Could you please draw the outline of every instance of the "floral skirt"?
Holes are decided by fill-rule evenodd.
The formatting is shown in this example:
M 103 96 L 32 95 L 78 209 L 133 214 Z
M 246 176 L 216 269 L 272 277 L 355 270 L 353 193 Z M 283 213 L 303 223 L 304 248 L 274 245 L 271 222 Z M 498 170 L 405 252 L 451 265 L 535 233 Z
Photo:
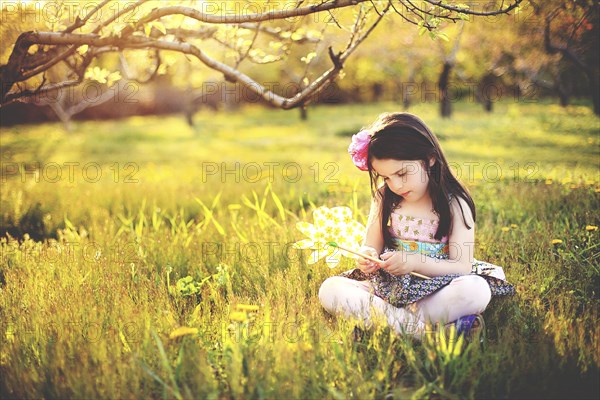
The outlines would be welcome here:
M 356 268 L 343 272 L 337 275 L 360 281 L 370 281 L 374 289 L 373 294 L 383 299 L 395 307 L 404 307 L 421 299 L 428 296 L 447 285 L 454 279 L 461 276 L 460 274 L 450 274 L 433 277 L 429 280 L 420 278 L 409 274 L 397 276 L 391 274 L 384 270 L 379 269 L 372 273 L 363 273 L 359 268 Z M 480 276 L 488 282 L 491 290 L 492 296 L 501 296 L 514 295 L 516 291 L 515 287 L 504 279 L 504 274 L 501 267 L 485 262 L 475 260 L 472 265 L 472 273 Z

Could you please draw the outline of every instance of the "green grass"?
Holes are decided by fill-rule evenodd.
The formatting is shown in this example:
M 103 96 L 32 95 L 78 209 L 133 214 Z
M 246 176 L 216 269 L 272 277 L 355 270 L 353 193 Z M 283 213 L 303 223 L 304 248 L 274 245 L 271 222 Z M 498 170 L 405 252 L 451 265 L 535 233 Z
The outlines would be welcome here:
M 452 120 L 439 119 L 435 105 L 421 104 L 410 110 L 423 118 L 439 136 L 446 155 L 472 193 L 477 206 L 476 258 L 504 266 L 508 280 L 518 286 L 518 296 L 493 299 L 485 314 L 488 339 L 485 349 L 470 344 L 457 356 L 449 356 L 440 344 L 412 342 L 380 327 L 359 344 L 351 341 L 352 321 L 332 318 L 322 311 L 317 295 L 322 280 L 353 265 L 345 258 L 338 270 L 306 263 L 307 254 L 289 247 L 302 236 L 294 224 L 310 218 L 315 206 L 349 205 L 360 222 L 365 222 L 370 198 L 367 176 L 352 165 L 346 152 L 350 135 L 374 120 L 380 112 L 398 109 L 392 104 L 355 105 L 310 108 L 308 121 L 300 122 L 296 113 L 250 107 L 233 114 L 198 113 L 196 130 L 188 128 L 182 116 L 138 117 L 117 121 L 77 123 L 75 132 L 67 134 L 56 124 L 1 129 L 2 191 L 0 197 L 0 228 L 16 238 L 1 239 L 0 290 L 0 398 L 384 398 L 389 392 L 396 398 L 599 397 L 600 337 L 598 331 L 600 272 L 599 232 L 585 226 L 599 226 L 599 121 L 586 106 L 559 107 L 549 103 L 499 103 L 494 114 L 485 114 L 474 104 L 458 103 Z M 198 329 L 180 337 L 169 337 L 179 326 Z M 258 310 L 240 310 L 239 304 L 258 305 Z M 39 162 L 39 180 L 30 170 Z

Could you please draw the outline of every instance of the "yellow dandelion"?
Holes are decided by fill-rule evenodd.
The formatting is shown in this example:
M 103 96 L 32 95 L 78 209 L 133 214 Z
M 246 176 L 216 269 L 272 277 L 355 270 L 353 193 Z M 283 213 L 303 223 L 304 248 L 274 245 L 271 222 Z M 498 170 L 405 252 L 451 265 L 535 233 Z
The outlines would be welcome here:
M 518 225 L 514 224 L 512 224 L 509 226 L 513 229 L 514 229 L 518 228 Z
M 580 186 L 577 184 L 571 184 L 570 187 L 570 189 L 576 189 Z
M 550 178 L 549 178 L 545 180 L 545 184 L 547 185 L 551 185 L 553 182 L 554 181 Z
M 562 240 L 558 239 L 553 239 L 552 242 L 553 245 L 562 244 L 563 242 Z
M 235 306 L 237 307 L 236 308 L 241 311 L 248 311 L 250 312 L 259 310 L 259 306 L 257 305 L 239 304 Z
M 185 327 L 179 327 L 172 331 L 170 335 L 169 336 L 170 339 L 174 339 L 180 337 L 188 335 L 194 335 L 198 333 L 198 329 L 197 328 Z
M 292 351 L 296 351 L 298 348 L 298 346 L 296 342 L 288 342 L 287 344 L 287 348 Z
M 504 226 L 506 227 L 503 227 L 501 228 L 502 232 L 506 232 L 510 231 L 510 227 Z
M 588 225 L 586 227 L 586 231 L 596 231 L 598 230 L 598 226 Z
M 303 351 L 309 351 L 313 350 L 313 347 L 311 343 L 307 342 L 301 342 L 300 345 L 300 349 Z
M 230 320 L 237 322 L 244 322 L 248 320 L 248 317 L 246 312 L 244 311 L 235 311 L 230 314 Z

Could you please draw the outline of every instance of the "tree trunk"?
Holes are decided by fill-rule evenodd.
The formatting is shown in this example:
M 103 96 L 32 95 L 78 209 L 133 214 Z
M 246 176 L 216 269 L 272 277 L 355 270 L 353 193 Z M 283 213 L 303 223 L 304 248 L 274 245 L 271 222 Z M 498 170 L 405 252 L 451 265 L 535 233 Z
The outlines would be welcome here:
M 416 89 L 417 85 L 415 81 L 415 69 L 411 69 L 408 78 L 407 82 L 401 84 L 402 89 L 401 91 L 402 95 L 402 99 L 404 110 L 408 110 L 411 105 L 411 94 L 412 94 L 411 90 L 414 88 Z
M 449 78 L 453 65 L 448 62 L 444 62 L 443 68 L 439 79 L 438 86 L 440 93 L 440 103 L 441 107 L 440 112 L 442 117 L 446 118 L 450 117 L 452 112 L 450 99 L 448 93 Z
M 593 103 L 593 110 L 595 115 L 600 116 L 600 86 L 597 79 L 594 83 L 592 80 L 591 84 L 592 94 L 591 92 Z
M 307 107 L 305 106 L 301 106 L 300 108 L 299 106 L 300 112 L 300 118 L 302 121 L 306 121 L 307 119 Z
M 192 128 L 194 127 L 193 116 L 193 110 L 188 106 L 187 105 L 184 111 L 186 121 L 189 127 L 190 126 Z
M 562 107 L 566 107 L 569 103 L 569 94 L 561 79 L 557 75 L 555 85 L 555 89 L 559 97 L 560 104 Z
M 600 84 L 598 77 L 597 70 L 592 66 L 591 66 L 582 59 L 580 55 L 576 54 L 573 50 L 567 47 L 563 47 L 552 44 L 550 37 L 550 24 L 551 20 L 547 18 L 544 29 L 544 42 L 546 53 L 551 54 L 560 53 L 564 58 L 569 60 L 585 74 L 588 79 L 593 103 L 593 113 L 600 117 Z
M 593 101 L 594 113 L 598 116 L 600 116 L 600 95 L 598 94 L 598 90 L 600 90 L 600 88 L 595 88 L 596 92 L 592 93 Z
M 478 97 L 483 105 L 486 112 L 492 112 L 493 108 L 493 102 L 491 96 L 491 89 L 494 85 L 495 81 L 495 77 L 492 73 L 488 73 L 483 76 L 477 88 L 478 92 Z
M 586 66 L 583 70 L 588 79 L 589 84 L 591 91 L 591 96 L 593 104 L 593 111 L 595 115 L 600 116 L 600 83 L 596 74 L 593 67 Z
M 383 94 L 383 86 L 381 83 L 377 82 L 372 85 L 373 101 L 376 102 L 380 101 L 381 98 Z
M 410 95 L 405 91 L 404 90 L 403 97 L 403 106 L 404 110 L 408 110 L 411 104 Z

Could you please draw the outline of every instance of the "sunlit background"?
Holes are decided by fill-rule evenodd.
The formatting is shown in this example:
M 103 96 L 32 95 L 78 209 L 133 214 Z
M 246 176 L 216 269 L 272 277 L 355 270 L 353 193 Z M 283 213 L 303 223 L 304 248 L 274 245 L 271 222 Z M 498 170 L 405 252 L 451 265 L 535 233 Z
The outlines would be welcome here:
M 598 108 L 598 2 L 525 2 L 508 14 L 484 17 L 465 15 L 455 21 L 434 21 L 409 5 L 429 10 L 429 2 L 398 2 L 348 58 L 338 77 L 300 107 L 283 110 L 189 54 L 143 48 L 108 51 L 91 60 L 79 84 L 8 101 L 1 106 L 0 281 L 0 398 L 360 398 L 450 398 L 597 397 L 600 354 L 598 327 L 600 148 Z M 353 260 L 344 257 L 336 269 L 306 262 L 311 252 L 294 249 L 293 243 L 303 238 L 295 223 L 310 220 L 316 207 L 349 206 L 356 221 L 365 224 L 371 196 L 367 174 L 356 169 L 347 152 L 351 136 L 386 111 L 408 111 L 421 117 L 438 137 L 453 171 L 471 192 L 477 207 L 475 258 L 503 266 L 508 280 L 517 286 L 518 296 L 493 300 L 485 313 L 486 344 L 471 343 L 455 351 L 437 341 L 412 343 L 381 327 L 360 344 L 352 340 L 353 321 L 332 318 L 322 311 L 317 295 L 324 278 L 353 267 Z M 178 14 L 134 25 L 155 8 L 183 5 L 214 15 L 245 15 L 295 7 L 296 2 L 125 1 L 0 1 L 2 12 L 0 59 L 3 83 L 16 40 L 23 31 L 60 32 L 96 6 L 104 5 L 88 25 L 73 31 L 83 35 L 128 6 L 136 7 L 97 33 L 105 38 L 133 24 L 140 37 L 192 43 L 213 59 L 243 73 L 274 96 L 293 97 L 333 66 L 332 56 L 345 50 L 363 16 L 366 28 L 389 3 L 380 1 L 305 16 L 262 22 L 256 26 L 202 23 Z M 80 45 L 71 58 L 12 86 L 9 95 L 72 79 L 94 46 Z M 36 44 L 28 48 L 30 60 L 50 54 L 53 46 Z M 488 10 L 483 2 L 467 2 L 470 10 Z M 430 31 L 418 23 L 425 20 L 437 28 Z

